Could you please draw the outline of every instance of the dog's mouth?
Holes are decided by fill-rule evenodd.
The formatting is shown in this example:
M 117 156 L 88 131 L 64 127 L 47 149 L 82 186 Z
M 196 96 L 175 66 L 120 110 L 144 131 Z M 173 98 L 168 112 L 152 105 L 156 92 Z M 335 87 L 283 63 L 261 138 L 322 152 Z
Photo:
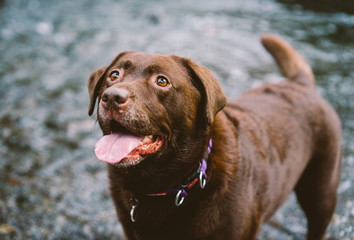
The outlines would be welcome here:
M 112 129 L 111 134 L 103 136 L 96 144 L 95 149 L 95 153 L 98 159 L 105 162 L 112 164 L 127 165 L 135 165 L 142 161 L 143 158 L 149 155 L 156 153 L 161 147 L 163 145 L 164 139 L 161 135 L 146 135 L 136 134 L 119 125 L 118 123 L 114 121 Z

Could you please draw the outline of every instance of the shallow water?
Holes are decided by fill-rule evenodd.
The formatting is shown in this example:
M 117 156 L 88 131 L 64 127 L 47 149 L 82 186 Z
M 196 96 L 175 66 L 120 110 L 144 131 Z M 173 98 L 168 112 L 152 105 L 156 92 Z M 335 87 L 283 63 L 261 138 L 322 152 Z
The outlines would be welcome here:
M 335 108 L 341 117 L 343 129 L 343 171 L 336 212 L 328 231 L 328 239 L 354 240 L 354 70 L 354 16 L 343 12 L 321 11 L 306 9 L 292 1 L 251 0 L 247 1 L 233 0 L 207 1 L 198 0 L 162 1 L 114 0 L 88 1 L 1 0 L 0 5 L 0 190 L 0 239 L 111 239 L 124 236 L 118 222 L 108 193 L 105 165 L 97 161 L 93 152 L 94 145 L 101 134 L 95 119 L 87 117 L 88 99 L 86 81 L 91 71 L 109 63 L 118 52 L 125 50 L 135 50 L 189 57 L 212 70 L 221 83 L 229 98 L 236 97 L 246 90 L 264 83 L 282 79 L 272 59 L 260 45 L 259 36 L 263 33 L 276 33 L 289 41 L 311 64 L 317 79 L 318 90 Z M 293 195 L 262 230 L 260 239 L 296 239 L 295 233 L 301 237 L 306 232 L 306 221 Z

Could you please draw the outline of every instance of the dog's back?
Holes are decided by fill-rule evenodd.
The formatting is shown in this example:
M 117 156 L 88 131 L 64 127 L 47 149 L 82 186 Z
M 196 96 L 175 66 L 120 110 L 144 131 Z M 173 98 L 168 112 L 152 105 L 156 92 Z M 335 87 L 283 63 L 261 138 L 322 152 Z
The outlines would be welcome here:
M 310 67 L 300 55 L 289 45 L 282 40 L 272 35 L 267 35 L 262 37 L 262 42 L 265 47 L 273 56 L 284 74 L 290 80 L 281 83 L 264 85 L 259 88 L 251 90 L 228 104 L 224 111 L 229 118 L 237 119 L 238 142 L 246 147 L 239 148 L 240 156 L 247 160 L 239 162 L 239 171 L 250 172 L 252 181 L 245 184 L 252 189 L 254 200 L 259 196 L 263 196 L 257 202 L 254 207 L 258 213 L 253 214 L 262 216 L 261 221 L 268 219 L 285 200 L 291 191 L 295 189 L 298 200 L 308 219 L 309 232 L 308 239 L 323 239 L 325 230 L 333 213 L 336 200 L 336 190 L 340 179 L 341 159 L 341 133 L 340 120 L 331 106 L 316 92 L 314 77 Z

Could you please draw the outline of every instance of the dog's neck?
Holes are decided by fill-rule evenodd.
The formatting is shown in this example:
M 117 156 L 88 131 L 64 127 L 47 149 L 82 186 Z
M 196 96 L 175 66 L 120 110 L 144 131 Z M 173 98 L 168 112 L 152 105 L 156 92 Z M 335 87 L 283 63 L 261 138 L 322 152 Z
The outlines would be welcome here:
M 212 147 L 212 139 L 210 138 L 208 146 L 207 151 L 204 158 L 200 160 L 198 168 L 176 187 L 167 189 L 161 192 L 156 192 L 144 194 L 142 197 L 146 196 L 151 197 L 161 197 L 169 195 L 174 195 L 175 197 L 175 203 L 176 207 L 181 205 L 188 194 L 195 186 L 200 186 L 201 189 L 204 189 L 206 185 L 207 181 L 207 169 L 209 157 Z

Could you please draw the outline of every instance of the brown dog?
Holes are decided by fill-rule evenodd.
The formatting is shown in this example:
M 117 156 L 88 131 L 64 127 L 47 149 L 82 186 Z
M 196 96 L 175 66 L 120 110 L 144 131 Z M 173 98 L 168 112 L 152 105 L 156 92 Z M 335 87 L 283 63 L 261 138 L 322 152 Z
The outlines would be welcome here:
M 340 121 L 334 110 L 315 90 L 314 78 L 310 67 L 292 47 L 275 36 L 266 35 L 262 39 L 263 45 L 272 54 L 289 81 L 265 85 L 247 92 L 237 99 L 228 103 L 219 83 L 207 69 L 185 58 L 174 56 L 165 56 L 134 52 L 121 52 L 109 66 L 99 69 L 90 76 L 88 85 L 91 101 L 89 108 L 89 116 L 93 113 L 96 101 L 98 97 L 98 121 L 105 136 L 96 144 L 96 154 L 99 159 L 108 163 L 111 194 L 120 220 L 128 239 L 255 239 L 262 225 L 282 204 L 294 189 L 308 220 L 308 239 L 315 240 L 324 238 L 326 228 L 330 221 L 336 204 L 336 191 L 340 177 L 341 163 L 341 130 Z

